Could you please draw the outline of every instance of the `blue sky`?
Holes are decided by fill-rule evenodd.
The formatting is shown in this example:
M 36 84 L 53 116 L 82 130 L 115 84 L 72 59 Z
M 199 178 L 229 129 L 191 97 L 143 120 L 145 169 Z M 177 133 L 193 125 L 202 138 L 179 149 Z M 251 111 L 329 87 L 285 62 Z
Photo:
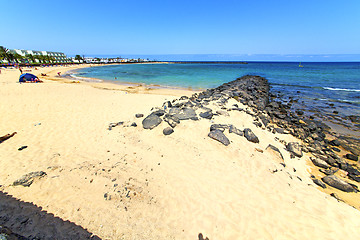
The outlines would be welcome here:
M 80 54 L 91 55 L 167 54 L 249 54 L 253 55 L 275 54 L 279 56 L 308 54 L 312 55 L 347 54 L 357 54 L 349 57 L 355 60 L 360 56 L 360 0 L 348 0 L 344 1 L 322 0 L 221 0 L 217 1 L 209 0 L 157 0 L 79 1 L 75 0 L 45 1 L 0 0 L 1 30 L 0 44 L 8 48 L 61 51 L 68 55 Z

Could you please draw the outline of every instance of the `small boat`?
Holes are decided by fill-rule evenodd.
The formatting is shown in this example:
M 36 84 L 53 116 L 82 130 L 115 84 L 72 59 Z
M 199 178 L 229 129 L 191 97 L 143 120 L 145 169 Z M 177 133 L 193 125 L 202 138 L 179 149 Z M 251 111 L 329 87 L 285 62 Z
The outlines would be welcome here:
M 303 64 L 302 66 L 300 61 L 299 66 L 299 67 L 303 67 Z

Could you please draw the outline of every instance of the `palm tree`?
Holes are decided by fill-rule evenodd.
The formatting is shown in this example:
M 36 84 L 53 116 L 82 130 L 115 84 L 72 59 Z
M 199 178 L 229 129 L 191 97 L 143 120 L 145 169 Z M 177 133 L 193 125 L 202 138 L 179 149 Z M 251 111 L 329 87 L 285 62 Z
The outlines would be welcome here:
M 25 57 L 27 59 L 31 61 L 31 63 L 34 63 L 35 62 L 35 58 L 34 55 L 30 54 L 26 54 Z
M 7 59 L 8 63 L 9 63 L 13 62 L 11 61 L 14 60 L 14 54 L 13 54 L 9 51 L 10 50 L 2 46 L 0 46 L 0 56 L 5 59 Z
M 19 55 L 21 54 L 16 53 L 12 56 L 14 56 L 14 61 L 15 59 L 16 63 L 19 63 L 19 59 L 21 63 L 21 61 L 23 58 L 23 56 Z
M 75 60 L 79 61 L 80 64 L 81 62 L 83 59 L 83 57 L 82 59 L 80 55 L 76 55 L 75 58 Z

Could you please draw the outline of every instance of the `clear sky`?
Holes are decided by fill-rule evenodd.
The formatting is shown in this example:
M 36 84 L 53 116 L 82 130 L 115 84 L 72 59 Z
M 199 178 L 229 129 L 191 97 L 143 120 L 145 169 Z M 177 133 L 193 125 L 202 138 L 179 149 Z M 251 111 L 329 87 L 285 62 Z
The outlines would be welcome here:
M 0 0 L 0 44 L 8 48 L 57 51 L 61 51 L 68 55 L 81 54 L 89 55 L 100 54 L 105 55 L 148 54 L 360 54 L 360 0 L 236 0 L 123 0 L 111 1 L 107 0 L 95 1 L 70 0 L 46 1 Z

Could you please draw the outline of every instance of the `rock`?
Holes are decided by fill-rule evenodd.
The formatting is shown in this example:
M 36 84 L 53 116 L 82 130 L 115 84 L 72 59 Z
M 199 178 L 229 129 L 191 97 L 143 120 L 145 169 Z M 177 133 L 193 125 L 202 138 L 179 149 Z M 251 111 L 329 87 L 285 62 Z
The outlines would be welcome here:
M 247 140 L 254 143 L 259 143 L 259 140 L 257 136 L 253 133 L 251 129 L 247 128 L 245 128 L 244 131 L 244 135 Z
M 219 130 L 223 132 L 231 126 L 227 124 L 212 124 L 210 127 L 210 131 L 217 130 Z
M 144 118 L 142 122 L 144 130 L 145 129 L 152 129 L 159 125 L 162 121 L 162 119 L 158 116 L 154 114 L 152 114 L 148 115 L 145 119 Z
M 289 131 L 286 130 L 282 128 L 274 128 L 274 130 L 276 133 L 283 134 L 289 134 Z
M 164 110 L 158 110 L 153 112 L 150 114 L 155 115 L 160 117 L 163 116 L 166 112 Z
M 172 106 L 171 102 L 169 101 L 165 102 L 164 102 L 162 107 L 163 107 L 164 110 L 168 109 L 166 108 L 171 108 Z
M 204 238 L 202 233 L 199 233 L 198 236 L 198 240 L 209 240 L 209 238 L 208 237 Z
M 302 155 L 302 151 L 299 143 L 295 142 L 291 142 L 287 144 L 287 150 L 292 153 L 296 156 L 298 157 L 302 157 L 303 153 Z
M 182 109 L 181 109 L 179 113 L 174 114 L 174 116 L 178 118 L 180 120 L 187 120 L 189 119 L 196 120 L 197 116 L 195 110 L 191 108 L 184 108 Z
M 358 161 L 358 156 L 357 156 L 353 154 L 346 154 L 345 157 L 346 158 L 353 161 Z
M 323 188 L 326 188 L 326 186 L 321 180 L 317 179 L 312 179 L 315 184 Z
M 0 225 L 0 240 L 30 240 L 30 238 L 27 238 L 23 236 L 13 232 L 12 230 L 5 226 Z M 36 238 L 31 238 L 34 239 L 38 239 Z
M 229 129 L 229 133 L 234 133 L 240 136 L 243 136 L 244 134 L 244 132 L 236 128 L 235 126 L 231 125 L 230 125 Z
M 318 167 L 324 168 L 328 168 L 331 166 L 327 164 L 328 163 L 318 158 L 310 158 L 314 165 Z
M 129 126 L 133 127 L 137 127 L 137 123 L 135 122 L 134 122 Z
M 141 118 L 145 115 L 143 114 L 136 114 L 135 117 L 137 118 Z
M 229 139 L 227 138 L 221 130 L 217 129 L 216 129 L 212 131 L 209 131 L 211 132 L 207 135 L 211 138 L 216 140 L 220 142 L 226 146 L 228 146 L 230 143 Z
M 348 118 L 349 118 L 351 122 L 356 123 L 360 123 L 360 116 L 352 115 L 348 116 Z
M 269 152 L 276 158 L 277 162 L 284 164 L 285 164 L 285 162 L 283 156 L 278 148 L 270 144 L 266 147 L 266 149 L 265 150 Z
M 330 145 L 335 146 L 340 146 L 340 142 L 336 139 L 333 139 L 335 140 L 331 140 L 330 143 L 329 141 Z
M 32 172 L 27 174 L 23 176 L 19 179 L 13 182 L 13 186 L 21 185 L 25 187 L 29 187 L 33 182 L 35 178 L 40 178 L 46 175 L 46 173 L 42 171 L 38 171 L 36 172 Z
M 108 129 L 109 130 L 113 130 L 111 129 L 117 126 L 121 125 L 125 122 L 119 122 L 115 123 L 110 123 Z
M 305 113 L 301 110 L 296 110 L 295 113 L 300 116 L 301 116 Z
M 165 122 L 166 122 L 173 128 L 178 124 L 180 123 L 180 120 L 175 116 L 168 114 L 166 114 L 163 118 Z
M 214 116 L 213 115 L 212 111 L 205 111 L 207 112 L 203 112 L 199 114 L 200 116 L 201 117 L 206 119 L 210 119 Z
M 336 200 L 341 201 L 343 202 L 344 201 L 340 198 L 339 197 L 336 193 L 331 193 L 330 196 L 334 197 Z
M 323 176 L 322 181 L 329 185 L 342 191 L 349 192 L 355 192 L 356 190 L 348 183 L 342 180 L 334 175 L 328 175 L 324 177 Z
M 174 132 L 173 128 L 169 127 L 168 127 L 164 129 L 163 132 L 164 135 L 169 135 L 173 133 Z
M 217 110 L 216 112 L 218 115 L 229 116 L 230 116 L 228 112 L 226 111 L 221 110 Z

